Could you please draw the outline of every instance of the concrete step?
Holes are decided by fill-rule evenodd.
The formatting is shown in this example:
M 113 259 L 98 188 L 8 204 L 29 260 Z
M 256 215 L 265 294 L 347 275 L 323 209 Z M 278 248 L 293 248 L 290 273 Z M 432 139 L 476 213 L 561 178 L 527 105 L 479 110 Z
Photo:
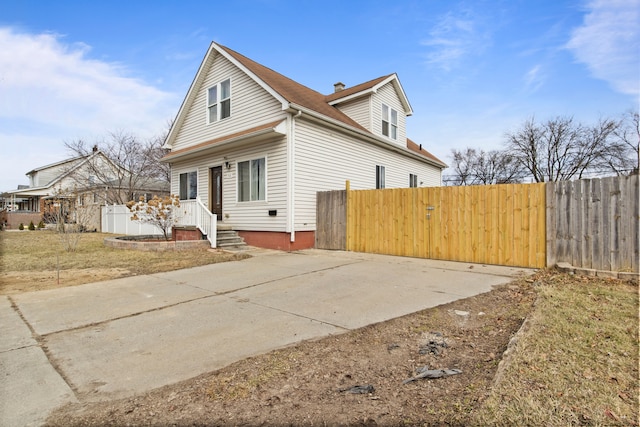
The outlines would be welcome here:
M 242 250 L 247 247 L 247 246 L 243 239 L 238 235 L 236 231 L 232 230 L 231 226 L 224 225 L 222 228 L 220 223 L 218 225 L 216 239 L 216 246 L 221 249 L 225 250 L 229 250 L 236 251 Z

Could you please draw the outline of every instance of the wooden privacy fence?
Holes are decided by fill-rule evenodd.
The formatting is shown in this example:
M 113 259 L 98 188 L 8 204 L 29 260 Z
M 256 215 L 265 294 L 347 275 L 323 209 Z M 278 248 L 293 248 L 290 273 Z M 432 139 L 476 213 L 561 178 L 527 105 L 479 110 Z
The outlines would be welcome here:
M 640 230 L 639 175 L 622 177 L 549 183 L 546 188 L 547 200 L 547 227 L 548 231 L 547 264 L 551 266 L 559 262 L 566 262 L 574 266 L 599 270 L 639 272 L 640 244 Z
M 576 267 L 637 272 L 639 254 L 638 175 L 628 177 L 618 177 L 558 183 L 520 184 L 450 187 L 430 187 L 376 190 L 344 190 L 318 193 L 316 247 L 323 248 L 489 264 L 538 268 L 564 261 Z
M 529 267 L 544 266 L 545 260 L 544 186 L 539 184 L 517 185 L 447 187 L 428 187 L 405 189 L 347 191 L 347 249 L 354 251 L 447 260 Z

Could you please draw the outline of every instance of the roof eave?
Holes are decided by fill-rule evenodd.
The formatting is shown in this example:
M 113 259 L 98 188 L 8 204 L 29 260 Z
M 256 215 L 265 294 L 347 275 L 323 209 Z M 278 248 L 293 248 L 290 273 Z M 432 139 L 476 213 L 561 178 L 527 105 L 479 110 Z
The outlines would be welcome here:
M 249 133 L 244 134 L 211 143 L 205 143 L 182 149 L 174 153 L 170 153 L 164 156 L 160 161 L 166 163 L 171 163 L 180 160 L 184 160 L 198 156 L 203 153 L 208 151 L 217 150 L 221 147 L 225 147 L 231 144 L 242 142 L 247 143 L 268 140 L 273 137 L 281 137 L 286 135 L 286 131 L 285 127 L 286 119 L 272 126 Z
M 329 105 L 334 106 L 341 103 L 350 101 L 377 92 L 375 91 L 378 91 L 373 88 L 368 88 L 368 89 L 361 91 L 357 92 L 342 98 L 338 98 L 332 101 L 328 102 Z
M 367 131 L 363 131 L 326 116 L 304 107 L 296 104 L 290 104 L 289 112 L 301 111 L 303 114 L 328 124 L 334 128 L 339 129 L 380 146 L 424 162 L 436 167 L 443 171 L 447 166 L 442 163 L 436 161 L 425 156 L 412 151 L 405 147 L 391 144 L 387 141 Z
M 203 74 L 208 63 L 214 51 L 221 55 L 241 70 L 281 103 L 283 111 L 288 107 L 288 101 L 281 95 L 268 85 L 254 73 L 237 60 L 219 45 L 212 41 L 202 61 L 178 112 L 165 141 L 163 148 L 168 149 L 172 149 L 177 135 L 177 130 L 182 126 L 188 110 L 194 101 L 196 94 L 202 83 Z

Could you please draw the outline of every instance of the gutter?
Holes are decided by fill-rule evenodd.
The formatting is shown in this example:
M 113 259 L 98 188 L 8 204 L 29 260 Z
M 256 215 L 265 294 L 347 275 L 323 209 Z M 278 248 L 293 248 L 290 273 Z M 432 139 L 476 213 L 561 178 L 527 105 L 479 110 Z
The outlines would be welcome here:
M 286 111 L 292 114 L 295 112 L 304 112 L 306 116 L 314 121 L 329 125 L 329 127 L 368 141 L 376 145 L 429 164 L 443 170 L 446 166 L 424 156 L 412 152 L 405 147 L 395 146 L 380 138 L 370 133 L 358 129 L 299 105 L 290 102 L 289 107 Z
M 249 140 L 262 137 L 271 134 L 283 136 L 284 135 L 279 128 L 282 123 L 282 119 L 276 123 L 275 121 L 271 126 L 253 132 L 244 134 L 214 142 L 206 142 L 204 143 L 186 147 L 175 152 L 171 152 L 160 159 L 161 162 L 170 163 L 181 158 L 193 156 L 201 152 L 206 151 L 238 142 L 238 141 Z

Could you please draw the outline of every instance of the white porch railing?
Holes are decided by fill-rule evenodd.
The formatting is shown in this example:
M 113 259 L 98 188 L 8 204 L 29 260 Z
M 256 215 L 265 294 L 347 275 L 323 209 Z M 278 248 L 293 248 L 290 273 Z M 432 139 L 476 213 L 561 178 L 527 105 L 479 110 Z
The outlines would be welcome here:
M 196 226 L 206 236 L 210 243 L 212 248 L 216 248 L 217 220 L 217 216 L 209 211 L 199 198 L 191 200 L 180 201 L 180 208 L 181 215 L 178 215 L 177 221 L 177 225 L 190 226 Z

